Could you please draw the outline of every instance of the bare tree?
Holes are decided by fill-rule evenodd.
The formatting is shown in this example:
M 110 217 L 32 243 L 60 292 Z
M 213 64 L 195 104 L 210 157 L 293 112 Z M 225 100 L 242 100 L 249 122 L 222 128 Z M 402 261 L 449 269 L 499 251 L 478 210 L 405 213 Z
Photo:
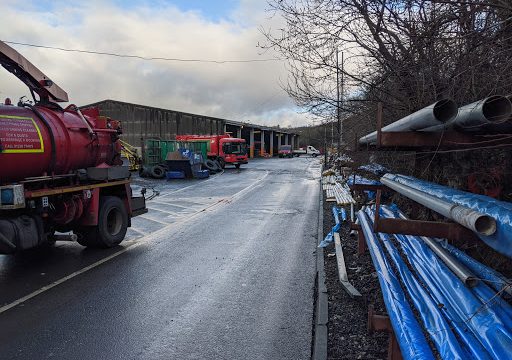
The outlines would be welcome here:
M 273 11 L 285 21 L 283 29 L 262 29 L 267 41 L 263 47 L 276 49 L 287 60 L 289 79 L 283 86 L 296 103 L 318 116 L 331 119 L 336 112 L 336 71 L 344 71 L 345 100 L 383 101 L 386 111 L 386 121 L 390 122 L 444 97 L 450 97 L 462 105 L 494 93 L 507 94 L 512 92 L 512 64 L 509 60 L 512 53 L 512 4 L 507 0 L 454 1 L 450 0 L 272 0 L 268 3 Z M 362 118 L 367 118 L 368 103 L 345 101 L 341 109 L 346 115 L 363 113 Z M 336 67 L 335 51 L 344 51 L 346 61 L 343 70 Z

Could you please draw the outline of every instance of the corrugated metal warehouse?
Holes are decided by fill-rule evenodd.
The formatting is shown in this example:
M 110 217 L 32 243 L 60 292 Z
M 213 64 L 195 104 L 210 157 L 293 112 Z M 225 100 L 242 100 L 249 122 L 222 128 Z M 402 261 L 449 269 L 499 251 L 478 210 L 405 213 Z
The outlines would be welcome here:
M 151 138 L 164 139 L 174 139 L 176 135 L 194 134 L 207 135 L 230 133 L 235 137 L 245 138 L 249 146 L 251 156 L 268 155 L 276 155 L 280 145 L 288 144 L 295 148 L 299 145 L 298 135 L 278 128 L 265 127 L 253 124 L 194 114 L 113 100 L 105 100 L 84 106 L 81 108 L 98 107 L 101 115 L 110 117 L 121 121 L 123 130 L 123 139 L 134 146 L 141 146 L 142 140 Z

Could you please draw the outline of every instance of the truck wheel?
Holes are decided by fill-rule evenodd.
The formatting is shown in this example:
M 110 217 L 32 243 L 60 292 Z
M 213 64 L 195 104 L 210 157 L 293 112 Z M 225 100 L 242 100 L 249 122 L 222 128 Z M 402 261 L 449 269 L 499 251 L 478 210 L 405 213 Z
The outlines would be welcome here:
M 235 168 L 237 169 L 240 169 L 241 164 L 235 164 Z
M 89 247 L 110 248 L 115 246 L 122 242 L 126 234 L 128 225 L 128 216 L 127 211 L 123 202 L 119 197 L 113 196 L 105 196 L 100 199 L 99 213 L 98 218 L 98 225 L 93 227 L 84 227 L 78 231 L 78 241 L 81 245 Z
M 311 155 L 314 157 L 317 157 L 319 155 L 315 153 Z
M 225 161 L 222 157 L 218 157 L 217 160 L 219 164 L 221 169 L 225 169 L 226 162 Z

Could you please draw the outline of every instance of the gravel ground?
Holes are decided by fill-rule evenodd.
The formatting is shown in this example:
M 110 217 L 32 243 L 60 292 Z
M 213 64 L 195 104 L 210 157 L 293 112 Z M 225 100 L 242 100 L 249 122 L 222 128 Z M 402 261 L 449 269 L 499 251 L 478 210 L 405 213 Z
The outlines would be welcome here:
M 352 299 L 341 286 L 338 276 L 336 257 L 330 254 L 335 254 L 334 244 L 325 249 L 325 260 L 326 282 L 328 293 L 329 318 L 328 327 L 328 359 L 387 359 L 388 334 L 384 333 L 369 334 L 367 328 L 368 305 L 373 305 L 377 314 L 385 314 L 385 309 L 377 276 L 370 255 L 367 251 L 363 256 L 357 257 L 357 238 L 348 236 L 350 231 L 347 223 L 340 230 L 340 236 L 345 258 L 349 280 L 359 291 L 363 295 L 363 299 Z M 328 233 L 334 224 L 332 213 L 333 203 L 324 202 L 324 234 Z

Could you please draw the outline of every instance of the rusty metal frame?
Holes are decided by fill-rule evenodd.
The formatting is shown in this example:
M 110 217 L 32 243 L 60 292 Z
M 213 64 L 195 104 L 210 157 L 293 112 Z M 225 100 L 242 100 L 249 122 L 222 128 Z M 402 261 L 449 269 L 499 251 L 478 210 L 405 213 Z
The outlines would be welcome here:
M 389 338 L 388 353 L 387 360 L 402 360 L 402 355 L 391 324 L 389 317 L 384 315 L 380 315 L 376 314 L 372 305 L 368 306 L 368 331 L 371 335 L 374 332 L 385 332 L 389 333 Z
M 478 237 L 470 230 L 456 223 L 451 222 L 447 223 L 432 221 L 415 220 L 395 219 L 380 219 L 380 213 L 381 197 L 382 191 L 377 189 L 376 202 L 376 208 L 373 225 L 374 232 L 378 232 L 390 234 L 398 234 L 444 238 L 450 240 L 464 241 L 474 243 L 478 242 Z
M 357 231 L 358 237 L 358 256 L 359 256 L 363 255 L 366 251 L 367 247 L 366 246 L 366 241 L 364 235 L 364 234 L 360 225 L 355 223 L 350 223 L 350 229 L 353 230 Z
M 459 149 L 470 148 L 481 145 L 484 146 L 512 146 L 512 137 L 510 134 L 489 136 L 479 135 L 474 135 L 452 131 L 447 131 L 443 132 L 380 132 L 380 142 L 378 141 L 377 148 L 392 148 L 396 151 L 396 148 L 415 149 L 419 148 L 424 149 Z

